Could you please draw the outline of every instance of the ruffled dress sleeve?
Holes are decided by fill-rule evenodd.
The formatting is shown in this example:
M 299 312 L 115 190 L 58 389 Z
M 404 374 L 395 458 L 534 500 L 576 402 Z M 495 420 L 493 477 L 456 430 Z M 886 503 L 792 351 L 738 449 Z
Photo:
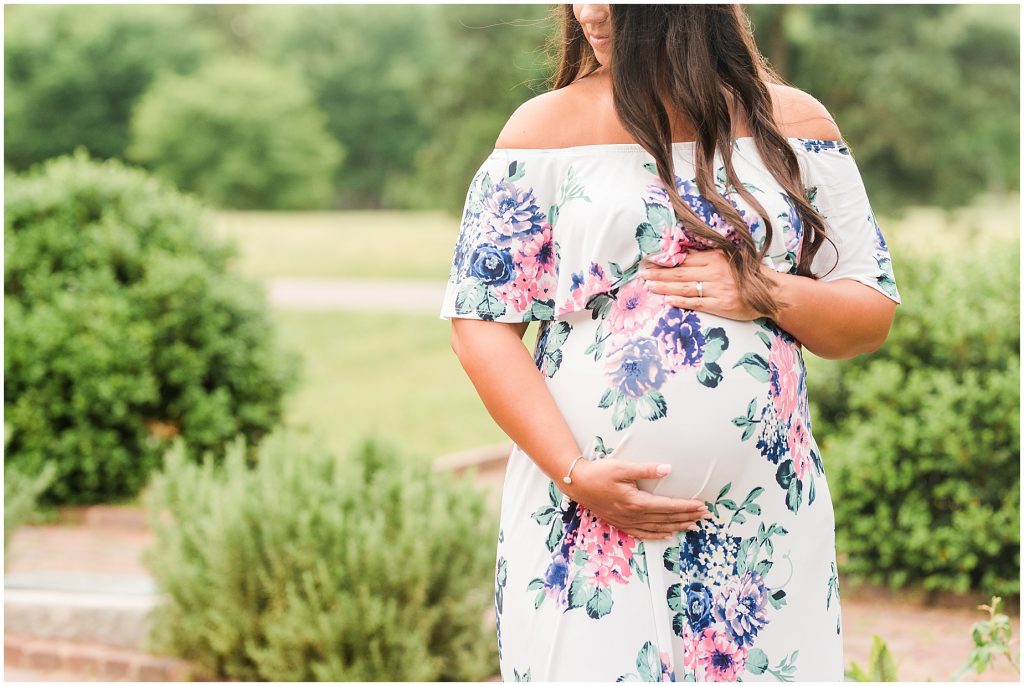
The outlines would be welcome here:
M 804 191 L 811 203 L 824 218 L 828 235 L 834 243 L 823 242 L 811 263 L 811 271 L 825 281 L 852 279 L 872 287 L 899 304 L 901 300 L 897 287 L 888 246 L 871 207 L 859 169 L 849 148 L 843 140 L 797 139 L 803 145 L 799 155 Z
M 508 323 L 553 320 L 558 279 L 558 258 L 553 229 L 558 207 L 551 203 L 552 190 L 547 167 L 542 159 L 514 158 L 508 150 L 495 149 L 483 162 L 474 175 L 468 190 L 440 314 L 441 319 L 466 318 Z

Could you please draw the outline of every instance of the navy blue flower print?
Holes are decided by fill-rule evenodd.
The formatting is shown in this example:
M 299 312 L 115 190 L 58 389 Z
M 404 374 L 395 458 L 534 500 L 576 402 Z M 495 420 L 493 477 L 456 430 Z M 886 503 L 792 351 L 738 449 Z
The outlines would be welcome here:
M 499 248 L 492 244 L 485 243 L 477 246 L 470 257 L 470 274 L 484 283 L 491 285 L 501 285 L 510 281 L 513 277 L 512 254 L 509 248 Z

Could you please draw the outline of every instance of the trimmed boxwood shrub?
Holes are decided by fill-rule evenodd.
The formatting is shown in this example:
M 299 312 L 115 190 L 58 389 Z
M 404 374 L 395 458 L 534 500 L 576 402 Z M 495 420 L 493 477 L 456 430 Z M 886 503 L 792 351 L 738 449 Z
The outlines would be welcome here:
M 975 591 L 987 594 L 1019 594 L 1019 243 L 1005 241 L 964 253 L 909 257 L 900 263 L 899 285 L 903 300 L 886 344 L 877 352 L 838 362 L 808 357 L 808 379 L 815 433 L 821 447 L 836 513 L 840 568 L 846 575 L 897 588 L 910 584 L 937 591 Z
M 6 462 L 35 475 L 47 463 L 57 463 L 57 476 L 41 498 L 47 503 L 98 502 L 135 494 L 157 463 L 169 437 L 181 434 L 197 446 L 215 449 L 239 432 L 254 443 L 280 420 L 282 397 L 293 375 L 295 360 L 277 351 L 261 288 L 226 272 L 235 246 L 214 239 L 201 206 L 164 183 L 115 161 L 97 162 L 81 150 L 5 180 L 5 414 L 9 431 Z
M 256 681 L 477 681 L 496 672 L 496 646 L 488 610 L 492 607 L 497 523 L 481 489 L 449 472 L 433 470 L 425 458 L 401 455 L 393 446 L 373 436 L 355 443 L 344 460 L 332 455 L 306 433 L 277 431 L 262 442 L 254 466 L 247 465 L 241 440 L 231 445 L 220 465 L 209 452 L 198 465 L 183 440 L 176 442 L 144 495 L 155 543 L 142 556 L 168 600 L 156 608 L 148 649 L 189 658 L 214 677 Z

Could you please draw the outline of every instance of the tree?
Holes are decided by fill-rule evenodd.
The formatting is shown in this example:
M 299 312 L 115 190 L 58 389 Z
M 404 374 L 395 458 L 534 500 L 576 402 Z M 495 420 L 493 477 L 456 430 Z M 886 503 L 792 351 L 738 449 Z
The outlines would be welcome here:
M 140 100 L 132 123 L 133 141 L 127 154 L 186 191 L 196 192 L 217 206 L 250 209 L 303 209 L 331 207 L 335 173 L 344 153 L 326 131 L 324 118 L 299 74 L 241 58 L 227 58 L 207 65 L 191 76 L 165 75 Z

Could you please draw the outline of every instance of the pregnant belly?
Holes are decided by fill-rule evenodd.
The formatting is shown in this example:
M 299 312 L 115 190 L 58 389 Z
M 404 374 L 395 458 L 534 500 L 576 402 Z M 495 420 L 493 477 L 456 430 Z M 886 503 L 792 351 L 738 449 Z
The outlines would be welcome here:
M 668 308 L 652 313 L 641 323 L 628 329 L 603 319 L 593 319 L 589 311 L 572 313 L 561 321 L 548 323 L 538 340 L 535 357 L 555 400 L 584 454 L 591 459 L 611 457 L 637 463 L 672 464 L 672 474 L 660 480 L 639 482 L 640 487 L 657 494 L 713 501 L 723 484 L 736 481 L 755 468 L 790 457 L 796 470 L 808 468 L 812 441 L 806 399 L 805 369 L 799 343 L 770 320 L 738 321 L 704 313 Z

